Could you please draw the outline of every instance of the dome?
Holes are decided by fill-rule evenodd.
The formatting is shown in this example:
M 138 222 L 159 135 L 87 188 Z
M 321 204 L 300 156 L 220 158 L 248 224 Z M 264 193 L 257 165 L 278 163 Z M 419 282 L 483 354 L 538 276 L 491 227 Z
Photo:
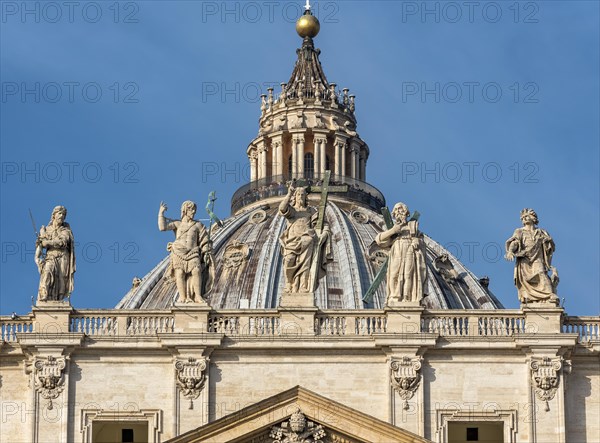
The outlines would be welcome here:
M 278 212 L 280 197 L 258 202 L 225 221 L 223 227 L 213 231 L 216 280 L 207 302 L 215 309 L 254 309 L 277 308 L 284 286 L 279 238 L 285 228 L 285 219 Z M 331 198 L 327 205 L 326 214 L 331 233 L 331 249 L 326 275 L 320 280 L 315 296 L 316 306 L 321 309 L 347 309 L 384 308 L 386 296 L 386 282 L 382 282 L 370 302 L 364 302 L 363 298 L 375 277 L 387 254 L 373 243 L 375 236 L 384 229 L 384 218 L 367 206 L 348 201 L 344 198 Z M 431 309 L 497 309 L 503 307 L 488 288 L 451 254 L 430 237 L 425 236 L 428 279 L 425 288 L 424 307 Z M 142 283 L 127 294 L 116 307 L 126 309 L 162 309 L 170 307 L 177 298 L 176 284 L 163 278 L 170 259 L 166 257 L 142 279 Z M 310 205 L 318 206 L 318 195 L 311 195 Z
M 304 38 L 290 79 L 277 96 L 271 87 L 262 98 L 258 136 L 251 142 L 246 151 L 250 167 L 251 182 L 237 190 L 231 201 L 232 216 L 211 233 L 215 271 L 215 280 L 207 301 L 213 309 L 260 309 L 277 308 L 285 286 L 280 238 L 286 227 L 287 220 L 279 213 L 279 205 L 286 194 L 289 181 L 303 182 L 309 191 L 309 203 L 318 208 L 320 201 L 320 187 L 327 176 L 331 178 L 325 216 L 330 232 L 327 242 L 325 271 L 318 281 L 314 292 L 315 306 L 321 309 L 349 309 L 384 308 L 386 301 L 386 284 L 385 280 L 365 297 L 386 258 L 387 251 L 377 246 L 373 239 L 386 228 L 381 210 L 385 205 L 385 198 L 376 188 L 366 182 L 367 166 L 370 148 L 357 132 L 355 98 L 346 87 L 341 92 L 327 80 L 312 39 L 318 31 L 318 21 L 310 14 L 309 5 L 306 12 L 298 22 L 299 32 Z M 425 260 L 428 271 L 428 277 L 422 290 L 424 307 L 432 309 L 495 309 L 503 307 L 489 290 L 487 278 L 480 280 L 439 244 L 425 234 Z M 130 309 L 162 309 L 170 307 L 179 298 L 174 281 L 164 278 L 170 259 L 166 257 L 129 291 L 116 307 Z

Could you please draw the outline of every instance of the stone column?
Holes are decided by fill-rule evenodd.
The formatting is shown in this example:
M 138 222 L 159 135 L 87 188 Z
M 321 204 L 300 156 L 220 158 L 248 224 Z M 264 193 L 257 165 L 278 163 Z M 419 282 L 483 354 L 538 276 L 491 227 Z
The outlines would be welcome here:
M 304 166 L 305 144 L 305 140 L 303 135 L 299 135 L 298 138 L 297 148 L 298 160 L 298 177 L 300 178 L 304 177 Z
M 322 178 L 324 176 L 326 168 L 326 158 L 327 140 L 325 134 L 320 134 L 315 136 L 315 144 L 319 144 L 319 157 L 320 155 L 319 163 L 319 167 L 315 166 L 315 170 L 318 177 Z M 316 156 L 315 159 L 316 161 Z
M 250 161 L 250 181 L 253 182 L 257 180 L 257 155 L 256 150 L 252 151 L 249 157 Z
M 345 176 L 345 164 L 344 166 L 345 159 L 345 155 L 346 157 L 345 151 L 347 147 L 347 138 L 339 135 L 337 135 L 335 139 L 334 145 L 335 153 L 335 170 L 334 174 L 338 176 Z
M 297 150 L 297 139 L 294 135 L 292 138 L 291 152 L 292 150 L 292 169 L 290 172 L 290 178 L 294 178 L 297 177 L 298 165 L 297 166 L 298 161 Z
M 266 177 L 266 148 L 264 139 L 262 139 L 255 144 L 256 147 L 257 159 L 256 180 L 260 180 Z
M 360 147 L 358 143 L 354 140 L 352 141 L 350 150 L 351 154 L 351 177 L 354 179 L 359 179 L 359 153 Z
M 273 166 L 272 170 L 274 176 L 279 176 L 283 175 L 283 144 L 282 135 L 272 137 L 273 155 Z
M 320 178 L 321 176 L 321 153 L 320 155 L 321 145 L 320 140 L 318 140 L 316 136 L 313 138 L 314 156 L 314 177 L 316 178 Z
M 341 175 L 345 177 L 346 175 L 346 155 L 348 147 L 346 142 L 341 147 Z
M 267 152 L 266 147 L 262 146 L 260 152 L 260 168 L 259 179 L 265 179 L 267 176 Z
M 321 153 L 321 170 L 322 176 L 323 178 L 327 169 L 327 140 L 323 139 L 321 143 L 322 144 Z

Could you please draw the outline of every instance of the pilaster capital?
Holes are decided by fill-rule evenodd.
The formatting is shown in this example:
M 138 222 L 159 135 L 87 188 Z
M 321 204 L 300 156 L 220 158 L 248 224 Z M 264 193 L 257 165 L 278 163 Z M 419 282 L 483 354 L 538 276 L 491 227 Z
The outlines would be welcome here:
M 304 133 L 294 133 L 293 135 L 292 133 L 292 138 L 293 142 L 297 144 L 300 143 L 304 143 L 305 141 L 305 137 Z

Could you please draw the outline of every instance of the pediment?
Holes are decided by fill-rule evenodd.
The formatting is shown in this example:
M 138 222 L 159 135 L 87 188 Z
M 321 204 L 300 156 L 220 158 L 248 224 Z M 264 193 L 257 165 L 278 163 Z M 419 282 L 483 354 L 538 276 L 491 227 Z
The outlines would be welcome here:
M 373 443 L 377 442 L 418 443 L 428 443 L 426 439 L 322 396 L 304 388 L 298 386 L 261 401 L 229 415 L 170 440 L 166 443 L 193 443 L 204 442 L 221 443 L 225 442 L 236 443 L 290 443 L 294 442 L 313 443 Z

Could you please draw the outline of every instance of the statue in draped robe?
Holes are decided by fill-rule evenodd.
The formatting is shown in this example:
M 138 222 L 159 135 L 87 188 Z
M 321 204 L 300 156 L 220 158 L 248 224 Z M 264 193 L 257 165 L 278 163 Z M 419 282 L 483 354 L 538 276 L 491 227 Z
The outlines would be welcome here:
M 424 287 L 427 277 L 427 270 L 425 262 L 425 249 L 423 234 L 418 230 L 418 220 L 408 220 L 410 212 L 407 206 L 401 202 L 393 207 L 392 216 L 395 222 L 392 228 L 377 235 L 375 241 L 379 246 L 390 249 L 388 255 L 389 259 L 386 279 L 387 285 L 387 304 L 389 305 L 395 302 L 421 302 L 424 296 Z
M 537 227 L 539 222 L 536 212 L 532 209 L 527 208 L 522 210 L 520 216 L 523 227 L 515 230 L 513 234 L 506 242 L 506 253 L 505 258 L 510 261 L 516 260 L 514 272 L 514 283 L 517 288 L 519 300 L 523 303 L 544 302 L 558 303 L 558 298 L 556 294 L 556 288 L 558 284 L 558 274 L 555 267 L 551 265 L 552 258 L 555 248 L 554 240 L 546 231 Z M 547 272 L 551 272 L 550 277 Z
M 74 274 L 76 269 L 74 248 L 75 244 L 73 234 L 68 223 L 65 222 L 67 211 L 64 206 L 57 206 L 53 210 L 49 224 L 41 227 L 36 243 L 35 261 L 40 275 L 38 294 L 38 301 L 42 302 L 51 301 L 61 301 L 69 297 L 74 288 Z

